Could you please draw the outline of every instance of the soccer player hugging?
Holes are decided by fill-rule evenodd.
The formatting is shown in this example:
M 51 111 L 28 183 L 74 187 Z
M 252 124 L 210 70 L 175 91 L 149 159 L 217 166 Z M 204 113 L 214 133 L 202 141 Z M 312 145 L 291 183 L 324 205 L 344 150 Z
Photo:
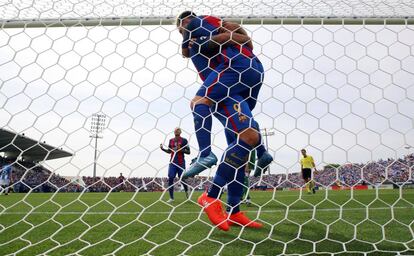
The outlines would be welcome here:
M 258 124 L 254 119 L 251 112 L 255 107 L 264 76 L 264 69 L 259 59 L 253 53 L 253 44 L 247 33 L 239 24 L 223 21 L 217 17 L 209 16 L 198 16 L 189 10 L 180 14 L 177 19 L 176 24 L 179 31 L 183 35 L 182 52 L 183 56 L 191 59 L 203 82 L 192 101 L 190 106 L 193 113 L 196 136 L 199 147 L 198 157 L 184 174 L 183 178 L 192 177 L 217 164 L 217 158 L 211 149 L 211 138 L 212 116 L 216 117 L 223 125 L 228 146 L 223 155 L 208 193 L 204 193 L 198 198 L 198 202 L 214 225 L 223 230 L 228 231 L 231 225 L 237 225 L 252 228 L 262 228 L 262 224 L 252 220 L 240 211 L 240 200 L 243 194 L 243 186 L 245 175 L 244 170 L 251 152 L 256 150 L 258 159 L 258 168 L 264 171 L 273 159 L 263 145 Z M 224 211 L 220 196 L 223 189 L 226 184 L 228 189 L 227 204 L 227 212 Z

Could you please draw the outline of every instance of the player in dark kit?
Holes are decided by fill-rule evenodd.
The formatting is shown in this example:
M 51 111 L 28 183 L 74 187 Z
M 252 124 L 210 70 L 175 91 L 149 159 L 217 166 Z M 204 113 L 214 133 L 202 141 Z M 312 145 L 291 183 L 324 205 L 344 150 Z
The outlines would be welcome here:
M 193 112 L 196 135 L 199 146 L 199 155 L 197 159 L 184 174 L 183 178 L 192 177 L 204 170 L 211 167 L 217 163 L 217 158 L 211 150 L 211 138 L 212 114 L 218 118 L 225 127 L 227 142 L 234 142 L 239 131 L 234 129 L 236 124 L 227 122 L 229 117 L 238 118 L 243 118 L 241 106 L 247 105 L 250 112 L 255 108 L 263 77 L 263 67 L 259 60 L 252 52 L 253 46 L 245 30 L 237 24 L 223 21 L 215 16 L 196 16 L 193 12 L 187 11 L 179 15 L 177 23 L 180 32 L 183 36 L 182 51 L 184 57 L 190 57 L 203 82 L 191 104 Z M 256 146 L 258 161 L 256 173 L 261 174 L 272 161 L 273 157 L 268 153 L 262 143 Z M 259 130 L 259 124 L 251 118 L 252 126 Z M 228 43 L 229 37 L 237 41 L 237 43 Z
M 229 144 L 218 167 L 213 183 L 208 192 L 203 194 L 198 200 L 212 223 L 222 230 L 229 230 L 229 225 L 234 224 L 254 228 L 261 228 L 262 224 L 251 220 L 239 210 L 240 200 L 243 193 L 244 169 L 251 151 L 256 149 L 260 158 L 266 151 L 261 143 L 259 128 L 250 111 L 255 107 L 258 94 L 262 83 L 264 70 L 259 60 L 252 52 L 252 44 L 249 36 L 238 24 L 225 22 L 216 17 L 208 16 L 197 16 L 191 12 L 184 12 L 177 18 L 177 26 L 183 37 L 182 51 L 185 57 L 190 57 L 204 82 L 198 91 L 191 104 L 193 112 L 196 135 L 200 150 L 198 159 L 188 172 L 194 175 L 216 163 L 217 159 L 211 151 L 212 108 L 215 115 L 219 115 L 226 131 L 231 131 L 235 139 L 229 139 L 226 133 L 226 137 Z M 228 194 L 229 216 L 223 211 L 222 204 L 218 199 L 225 185 L 228 187 Z
M 119 187 L 118 185 L 118 191 L 122 192 L 124 191 L 124 187 L 125 183 L 124 185 L 125 178 L 121 172 L 118 178 Z
M 169 140 L 168 148 L 164 149 L 162 144 L 160 144 L 161 150 L 167 153 L 171 154 L 169 167 L 168 170 L 168 187 L 170 198 L 167 202 L 172 203 L 174 200 L 174 180 L 177 175 L 180 179 L 182 174 L 185 169 L 185 159 L 184 154 L 190 154 L 190 148 L 187 139 L 181 137 L 181 129 L 177 127 L 174 131 L 175 137 Z M 186 183 L 182 182 L 187 198 L 188 196 L 188 187 Z

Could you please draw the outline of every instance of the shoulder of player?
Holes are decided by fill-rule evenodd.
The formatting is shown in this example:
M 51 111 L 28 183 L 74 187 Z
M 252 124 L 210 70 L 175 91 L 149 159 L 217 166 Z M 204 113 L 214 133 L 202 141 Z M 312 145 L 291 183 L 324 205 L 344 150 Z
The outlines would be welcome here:
M 218 16 L 206 15 L 199 15 L 201 16 L 197 16 L 197 18 L 205 20 L 209 19 L 219 21 L 221 21 L 221 18 L 217 17 Z
M 201 15 L 203 16 L 198 16 L 198 21 L 206 22 L 215 27 L 221 27 L 222 23 L 223 22 L 221 18 L 215 16 L 205 15 Z M 193 20 L 195 20 L 194 18 Z M 197 22 L 196 20 L 195 22 Z
M 311 155 L 307 155 L 306 159 L 309 161 L 314 161 L 313 157 Z

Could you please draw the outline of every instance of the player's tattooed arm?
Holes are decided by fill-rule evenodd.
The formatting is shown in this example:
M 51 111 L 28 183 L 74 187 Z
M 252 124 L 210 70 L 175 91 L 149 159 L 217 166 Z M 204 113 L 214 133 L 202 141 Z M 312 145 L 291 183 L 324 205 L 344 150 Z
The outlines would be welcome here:
M 220 45 L 236 45 L 234 44 L 245 45 L 245 44 L 250 47 L 251 47 L 252 43 L 251 39 L 249 36 L 238 33 L 230 32 L 225 32 L 227 33 L 222 33 L 211 37 L 211 40 L 216 43 Z
M 211 37 L 204 36 L 199 38 L 192 38 L 189 43 L 188 49 L 190 49 L 196 45 L 199 47 L 199 52 L 204 53 L 208 56 L 210 55 L 207 53 L 215 52 L 222 46 L 239 44 L 237 45 L 246 45 L 250 47 L 251 43 L 251 40 L 249 36 L 231 32 L 222 33 Z
M 248 35 L 246 31 L 243 27 L 236 23 L 227 21 L 224 21 L 223 20 L 222 25 L 219 30 L 219 33 L 235 33 L 243 35 L 248 37 Z M 251 41 L 251 39 L 246 45 L 252 49 L 253 49 L 253 45 Z
M 245 31 L 243 27 L 236 23 L 227 21 L 223 21 L 221 26 L 219 30 L 219 33 L 232 32 L 239 33 L 244 35 L 248 35 L 246 31 Z

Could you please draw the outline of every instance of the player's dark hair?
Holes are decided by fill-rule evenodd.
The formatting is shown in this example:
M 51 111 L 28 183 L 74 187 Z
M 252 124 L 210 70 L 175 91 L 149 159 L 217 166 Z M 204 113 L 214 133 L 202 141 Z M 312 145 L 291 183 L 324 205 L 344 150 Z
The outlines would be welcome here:
M 185 11 L 183 12 L 177 16 L 176 23 L 177 26 L 179 26 L 182 21 L 183 20 L 187 18 L 195 18 L 197 16 L 194 12 L 190 11 Z

